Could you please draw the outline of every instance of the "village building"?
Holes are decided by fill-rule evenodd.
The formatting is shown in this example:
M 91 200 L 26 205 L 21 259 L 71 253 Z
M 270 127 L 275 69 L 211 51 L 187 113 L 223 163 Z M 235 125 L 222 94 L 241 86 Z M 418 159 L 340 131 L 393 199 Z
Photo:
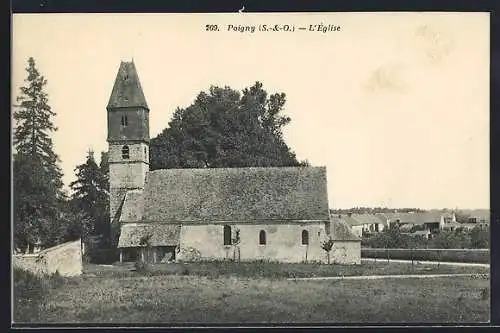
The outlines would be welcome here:
M 119 234 L 120 261 L 136 260 L 139 256 L 153 262 L 230 259 L 247 260 L 265 260 L 285 262 L 327 262 L 327 255 L 321 245 L 329 236 L 335 241 L 330 255 L 332 263 L 357 264 L 361 262 L 361 247 L 360 240 L 343 221 L 330 219 L 328 203 L 326 167 L 222 168 L 149 170 L 149 109 L 133 62 L 122 62 L 107 106 L 110 179 L 110 213 L 112 229 Z
M 487 229 L 489 227 L 491 218 L 491 213 L 489 209 L 475 209 L 473 210 L 469 210 L 465 212 L 467 219 L 461 223 L 462 227 L 470 230 L 476 227 Z
M 388 227 L 388 223 L 383 216 L 381 216 L 378 214 L 354 214 L 348 213 L 343 215 L 341 214 L 337 215 L 337 219 L 344 222 L 351 227 L 351 229 L 356 236 L 359 237 L 376 234 L 377 233 L 382 232 Z
M 426 238 L 430 238 L 437 234 L 442 230 L 454 230 L 459 226 L 453 213 L 434 211 L 429 211 L 427 212 L 418 212 L 396 213 L 385 214 L 389 219 L 389 223 L 398 225 L 401 232 L 420 231 L 418 235 L 425 235 Z

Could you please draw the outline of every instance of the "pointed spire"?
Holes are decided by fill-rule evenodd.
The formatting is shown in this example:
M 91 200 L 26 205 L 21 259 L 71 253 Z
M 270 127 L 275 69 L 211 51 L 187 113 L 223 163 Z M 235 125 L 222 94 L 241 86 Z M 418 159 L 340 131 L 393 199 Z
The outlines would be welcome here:
M 141 107 L 149 109 L 141 86 L 135 65 L 132 58 L 132 62 L 121 62 L 107 108 L 107 109 L 130 107 Z

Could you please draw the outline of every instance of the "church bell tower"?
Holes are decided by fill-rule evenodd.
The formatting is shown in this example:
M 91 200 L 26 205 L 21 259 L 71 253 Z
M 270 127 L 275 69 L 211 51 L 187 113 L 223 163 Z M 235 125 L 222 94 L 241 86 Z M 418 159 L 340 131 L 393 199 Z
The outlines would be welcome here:
M 109 160 L 110 208 L 111 238 L 116 243 L 116 236 L 119 229 L 119 212 L 127 191 L 144 188 L 146 175 L 149 170 L 149 109 L 142 89 L 134 62 L 122 62 L 121 62 L 107 107 L 107 136 Z

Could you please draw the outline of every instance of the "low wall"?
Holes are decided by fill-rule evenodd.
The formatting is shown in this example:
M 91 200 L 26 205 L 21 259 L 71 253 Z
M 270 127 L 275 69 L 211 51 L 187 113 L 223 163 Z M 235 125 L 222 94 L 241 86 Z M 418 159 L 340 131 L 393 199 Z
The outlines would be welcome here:
M 370 258 L 410 260 L 431 261 L 454 262 L 485 263 L 490 263 L 490 253 L 489 249 L 395 249 L 373 248 L 361 248 L 361 258 Z
M 49 248 L 35 254 L 12 255 L 13 266 L 27 270 L 39 275 L 47 274 L 49 275 L 58 271 L 59 274 L 63 276 L 74 276 L 81 275 L 83 267 L 82 257 L 81 240 L 69 242 Z

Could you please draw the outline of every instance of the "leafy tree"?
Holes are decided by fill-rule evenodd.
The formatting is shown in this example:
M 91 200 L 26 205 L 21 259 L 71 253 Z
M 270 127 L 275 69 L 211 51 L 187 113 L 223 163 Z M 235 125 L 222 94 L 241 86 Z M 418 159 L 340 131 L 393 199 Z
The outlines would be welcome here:
M 17 248 L 22 251 L 32 252 L 35 243 L 40 242 L 44 248 L 54 241 L 49 239 L 53 227 L 50 223 L 56 223 L 60 216 L 59 210 L 65 198 L 62 188 L 62 174 L 59 164 L 59 159 L 53 148 L 53 144 L 50 134 L 57 131 L 52 119 L 55 115 L 48 103 L 48 96 L 43 90 L 48 81 L 38 72 L 33 58 L 29 58 L 28 61 L 26 85 L 20 88 L 20 94 L 17 99 L 13 115 L 15 128 L 13 137 L 14 151 L 13 173 L 14 183 L 14 241 Z
M 239 263 L 241 259 L 240 250 L 240 244 L 241 240 L 240 233 L 240 229 L 236 228 L 234 230 L 233 236 L 232 234 L 231 244 L 233 247 L 233 260 L 236 260 L 236 253 L 237 251 L 238 261 Z
M 101 180 L 101 188 L 105 194 L 103 197 L 104 201 L 102 202 L 101 211 L 101 220 L 103 224 L 103 230 L 102 232 L 107 243 L 103 245 L 111 245 L 109 237 L 110 237 L 110 223 L 109 225 L 110 218 L 110 214 L 109 207 L 110 203 L 109 196 L 109 167 L 108 152 L 101 152 L 101 158 L 99 167 L 100 171 Z
M 101 158 L 99 168 L 101 173 L 103 177 L 103 186 L 109 193 L 109 157 L 108 152 L 101 152 Z
M 452 231 L 442 230 L 437 237 L 434 238 L 431 243 L 431 247 L 438 248 L 446 249 L 461 248 L 470 248 L 470 238 L 469 233 L 462 230 L 458 230 Z
M 490 240 L 490 234 L 488 229 L 484 229 L 479 227 L 475 227 L 471 230 L 470 234 L 471 242 L 471 247 L 474 248 L 489 248 Z
M 72 200 L 73 204 L 80 210 L 90 223 L 82 229 L 84 236 L 95 234 L 103 234 L 107 236 L 109 221 L 109 216 L 108 209 L 109 205 L 108 182 L 107 176 L 104 172 L 107 161 L 101 159 L 101 167 L 96 164 L 93 151 L 89 151 L 85 163 L 78 165 L 75 169 L 77 179 L 69 185 L 73 189 Z
M 327 254 L 327 261 L 329 265 L 330 263 L 330 254 L 333 248 L 334 242 L 332 238 L 330 237 L 329 237 L 321 243 L 321 247 Z
M 228 87 L 221 88 L 214 86 L 210 87 L 209 92 L 202 92 L 198 95 L 193 104 L 186 108 L 176 110 L 167 128 L 151 141 L 151 169 L 174 168 L 202 168 L 264 166 L 295 166 L 306 165 L 308 162 L 299 162 L 294 154 L 286 144 L 283 138 L 283 128 L 291 121 L 289 117 L 282 115 L 286 99 L 284 93 L 278 93 L 268 96 L 261 83 L 257 82 L 252 87 L 246 88 L 240 93 Z
M 363 241 L 363 246 L 371 247 L 376 248 L 412 248 L 425 247 L 427 243 L 427 239 L 418 236 L 414 236 L 402 233 L 401 233 L 397 224 L 391 224 L 389 228 Z

